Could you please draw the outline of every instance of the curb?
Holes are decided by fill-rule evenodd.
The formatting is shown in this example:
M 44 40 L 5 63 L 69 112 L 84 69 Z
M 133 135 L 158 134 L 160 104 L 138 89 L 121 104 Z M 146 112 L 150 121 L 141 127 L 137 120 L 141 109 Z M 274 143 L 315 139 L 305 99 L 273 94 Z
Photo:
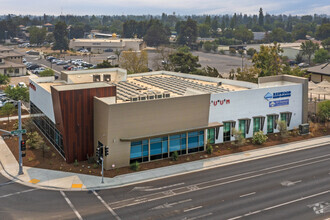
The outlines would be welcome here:
M 198 168 L 184 169 L 178 173 L 174 173 L 166 174 L 162 176 L 152 177 L 148 179 L 134 181 L 123 183 L 118 183 L 114 185 L 108 185 L 92 187 L 78 188 L 66 188 L 51 186 L 36 185 L 28 182 L 26 182 L 19 178 L 19 176 L 15 176 L 7 172 L 6 168 L 4 166 L 0 160 L 3 171 L 0 172 L 3 176 L 12 181 L 29 187 L 48 190 L 53 190 L 60 191 L 58 190 L 67 191 L 84 191 L 97 190 L 112 189 L 147 182 L 178 176 L 202 171 L 206 170 L 240 163 L 279 155 L 287 153 L 294 152 L 302 150 L 310 149 L 322 146 L 329 144 L 329 141 L 325 141 L 315 144 L 310 144 L 302 147 L 298 147 L 291 149 L 286 149 L 276 152 L 266 154 L 262 155 L 253 156 L 248 158 L 241 159 L 237 159 L 232 161 L 215 164 L 209 164 L 204 167 Z M 220 159 L 226 158 L 231 156 L 240 155 L 247 153 L 253 153 L 262 149 L 255 149 L 253 150 L 247 151 L 221 156 L 200 160 L 197 161 L 202 162 L 211 162 Z M 267 148 L 269 150 L 276 148 L 280 148 L 285 147 L 290 144 L 297 144 L 305 142 L 307 140 L 303 140 L 279 145 L 272 146 Z M 193 162 L 183 163 L 186 165 L 196 163 L 196 161 L 191 161 Z M 142 172 L 136 173 L 136 175 L 143 175 L 145 171 L 140 171 Z M 176 165 L 166 166 L 168 167 L 182 165 L 181 163 Z M 329 138 L 330 136 L 323 136 L 320 138 Z M 119 178 L 127 174 L 122 175 L 118 176 Z M 157 168 L 153 170 L 161 169 L 162 168 Z M 115 179 L 116 177 L 112 178 L 107 179 Z M 164 169 L 165 167 L 161 167 Z

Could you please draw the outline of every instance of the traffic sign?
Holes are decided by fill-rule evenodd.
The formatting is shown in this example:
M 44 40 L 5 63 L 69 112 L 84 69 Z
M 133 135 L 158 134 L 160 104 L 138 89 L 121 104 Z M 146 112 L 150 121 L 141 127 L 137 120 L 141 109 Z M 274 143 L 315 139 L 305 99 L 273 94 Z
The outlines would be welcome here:
M 13 135 L 25 134 L 26 133 L 26 129 L 22 129 L 20 130 L 16 130 L 9 132 Z

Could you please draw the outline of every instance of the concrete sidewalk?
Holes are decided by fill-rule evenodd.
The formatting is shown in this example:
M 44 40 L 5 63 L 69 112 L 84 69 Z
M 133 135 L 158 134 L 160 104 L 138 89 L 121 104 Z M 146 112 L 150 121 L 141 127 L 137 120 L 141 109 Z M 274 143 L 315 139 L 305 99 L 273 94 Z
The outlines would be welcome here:
M 36 168 L 24 167 L 24 174 L 18 176 L 18 163 L 2 138 L 0 140 L 0 171 L 2 175 L 19 183 L 33 187 L 58 190 L 83 190 L 100 189 L 115 188 L 138 183 L 189 173 L 242 162 L 273 156 L 290 152 L 312 148 L 330 143 L 330 136 L 325 136 L 323 137 L 315 138 L 304 141 L 300 141 L 276 146 L 249 151 L 223 156 L 206 159 L 149 170 L 122 175 L 111 178 L 104 178 L 104 184 L 101 184 L 101 177 L 89 175 L 65 172 Z

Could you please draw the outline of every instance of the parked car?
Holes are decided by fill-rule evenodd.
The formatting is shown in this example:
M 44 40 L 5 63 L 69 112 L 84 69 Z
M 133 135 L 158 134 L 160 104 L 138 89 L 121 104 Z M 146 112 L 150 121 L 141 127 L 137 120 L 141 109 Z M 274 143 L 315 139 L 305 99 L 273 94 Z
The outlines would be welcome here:
M 40 67 L 41 66 L 37 64 L 33 64 L 30 66 L 26 68 L 29 70 L 34 70 Z
M 18 106 L 18 102 L 14 100 L 6 99 L 8 100 L 0 101 L 0 108 L 4 106 L 6 103 L 10 103 L 14 105 L 14 107 L 17 107 Z
M 109 48 L 107 49 L 105 49 L 104 52 L 113 52 L 113 49 Z
M 18 85 L 20 87 L 27 87 L 25 83 L 23 82 L 19 82 Z
M 60 65 L 65 65 L 69 62 L 66 61 L 60 60 L 55 64 Z
M 297 65 L 301 68 L 309 67 L 309 64 L 305 63 L 300 63 Z
M 41 74 L 39 73 L 45 70 L 45 68 L 44 67 L 40 67 L 32 71 L 34 74 Z
M 68 65 L 65 65 L 64 64 L 63 69 L 67 70 L 71 65 L 67 64 Z
M 111 55 L 106 58 L 112 60 L 114 60 L 118 58 L 114 55 Z
M 60 60 L 56 59 L 53 59 L 52 58 L 51 63 L 56 63 Z
M 46 60 L 50 61 L 50 63 L 53 59 L 57 59 L 56 58 L 52 56 L 48 56 L 47 58 L 46 56 Z

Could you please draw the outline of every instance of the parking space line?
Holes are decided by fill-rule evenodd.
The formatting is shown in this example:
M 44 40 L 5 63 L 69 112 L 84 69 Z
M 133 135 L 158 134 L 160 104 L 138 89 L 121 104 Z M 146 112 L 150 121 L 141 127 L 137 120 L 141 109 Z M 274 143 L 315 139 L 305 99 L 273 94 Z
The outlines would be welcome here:
M 242 198 L 242 197 L 251 196 L 249 195 L 253 195 L 257 192 L 253 192 L 246 194 L 238 196 Z
M 60 191 L 61 194 L 64 198 L 75 214 L 79 220 L 83 220 L 83 219 L 79 213 L 68 198 L 63 191 Z
M 194 207 L 189 209 L 185 209 L 184 212 L 188 212 L 191 211 L 202 208 L 204 206 L 196 206 L 198 207 Z
M 117 220 L 121 220 L 121 219 L 108 204 L 99 196 L 97 192 L 93 190 L 94 195 L 98 198 L 101 202 L 110 212 Z

